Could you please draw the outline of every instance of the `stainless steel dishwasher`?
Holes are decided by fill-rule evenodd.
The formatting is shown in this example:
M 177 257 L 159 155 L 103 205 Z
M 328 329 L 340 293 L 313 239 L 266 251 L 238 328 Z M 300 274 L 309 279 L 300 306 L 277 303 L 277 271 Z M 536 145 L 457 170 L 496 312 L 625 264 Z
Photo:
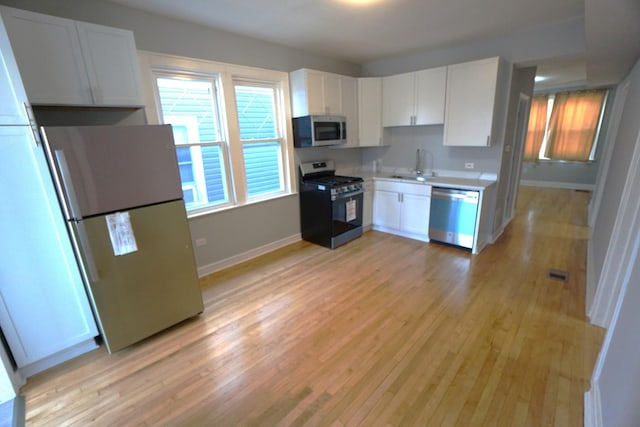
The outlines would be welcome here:
M 433 187 L 431 195 L 431 205 L 429 227 L 429 239 L 472 249 L 476 227 L 478 210 L 479 191 L 455 189 L 438 187 Z

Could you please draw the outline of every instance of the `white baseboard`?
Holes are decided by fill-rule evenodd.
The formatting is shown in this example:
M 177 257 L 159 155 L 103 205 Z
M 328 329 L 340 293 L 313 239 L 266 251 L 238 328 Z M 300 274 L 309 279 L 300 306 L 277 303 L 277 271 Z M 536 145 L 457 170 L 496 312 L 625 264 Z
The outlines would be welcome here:
M 198 275 L 200 278 L 221 270 L 249 260 L 256 257 L 270 252 L 301 240 L 301 234 L 297 234 L 248 251 L 207 265 L 202 266 L 197 268 Z
M 26 378 L 27 378 L 54 366 L 93 350 L 97 349 L 99 347 L 96 343 L 95 339 L 92 338 L 70 347 L 44 359 L 25 366 L 18 369 L 18 372 Z
M 550 188 L 570 189 L 579 190 L 592 191 L 596 188 L 594 184 L 586 184 L 567 182 L 544 181 L 530 180 L 520 180 L 520 185 L 537 187 Z
M 603 427 L 600 396 L 598 384 L 594 383 L 589 391 L 584 394 L 584 427 Z

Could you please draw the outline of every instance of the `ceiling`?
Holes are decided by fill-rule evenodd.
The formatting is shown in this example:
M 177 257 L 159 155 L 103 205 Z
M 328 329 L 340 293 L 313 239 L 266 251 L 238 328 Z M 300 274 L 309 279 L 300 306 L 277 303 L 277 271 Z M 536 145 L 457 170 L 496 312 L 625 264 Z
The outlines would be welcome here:
M 366 0 L 370 4 L 362 4 L 365 0 L 272 0 L 268 2 L 251 0 L 108 0 L 131 7 L 269 41 L 311 53 L 360 64 L 405 53 L 446 48 L 451 46 L 494 37 L 507 36 L 511 33 L 585 16 L 585 2 L 593 11 L 589 16 L 600 15 L 616 4 L 625 5 L 636 0 L 518 0 Z M 547 74 L 561 74 L 564 80 L 585 82 L 585 60 L 573 58 L 566 63 L 545 64 Z M 599 47 L 607 44 L 601 32 L 596 37 Z M 592 62 L 598 59 L 584 55 Z M 631 43 L 633 48 L 640 43 Z

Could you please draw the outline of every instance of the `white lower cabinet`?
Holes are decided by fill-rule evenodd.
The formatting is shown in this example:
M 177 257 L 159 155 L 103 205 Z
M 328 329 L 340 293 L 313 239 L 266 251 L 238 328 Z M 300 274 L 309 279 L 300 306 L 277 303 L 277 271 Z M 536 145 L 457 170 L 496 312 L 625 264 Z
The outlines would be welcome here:
M 380 231 L 387 232 L 423 241 L 429 241 L 428 234 L 431 186 L 423 184 L 417 184 L 401 182 L 381 181 L 375 181 L 374 187 L 373 214 L 373 228 Z

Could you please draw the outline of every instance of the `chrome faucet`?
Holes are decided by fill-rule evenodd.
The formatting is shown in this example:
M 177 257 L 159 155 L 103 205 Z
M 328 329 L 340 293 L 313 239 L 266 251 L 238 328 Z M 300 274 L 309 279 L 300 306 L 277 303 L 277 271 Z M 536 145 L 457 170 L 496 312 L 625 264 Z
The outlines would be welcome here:
M 416 162 L 415 171 L 416 175 L 422 175 L 423 173 L 423 169 L 422 160 L 424 156 L 424 150 L 420 149 L 417 149 L 416 154 Z

